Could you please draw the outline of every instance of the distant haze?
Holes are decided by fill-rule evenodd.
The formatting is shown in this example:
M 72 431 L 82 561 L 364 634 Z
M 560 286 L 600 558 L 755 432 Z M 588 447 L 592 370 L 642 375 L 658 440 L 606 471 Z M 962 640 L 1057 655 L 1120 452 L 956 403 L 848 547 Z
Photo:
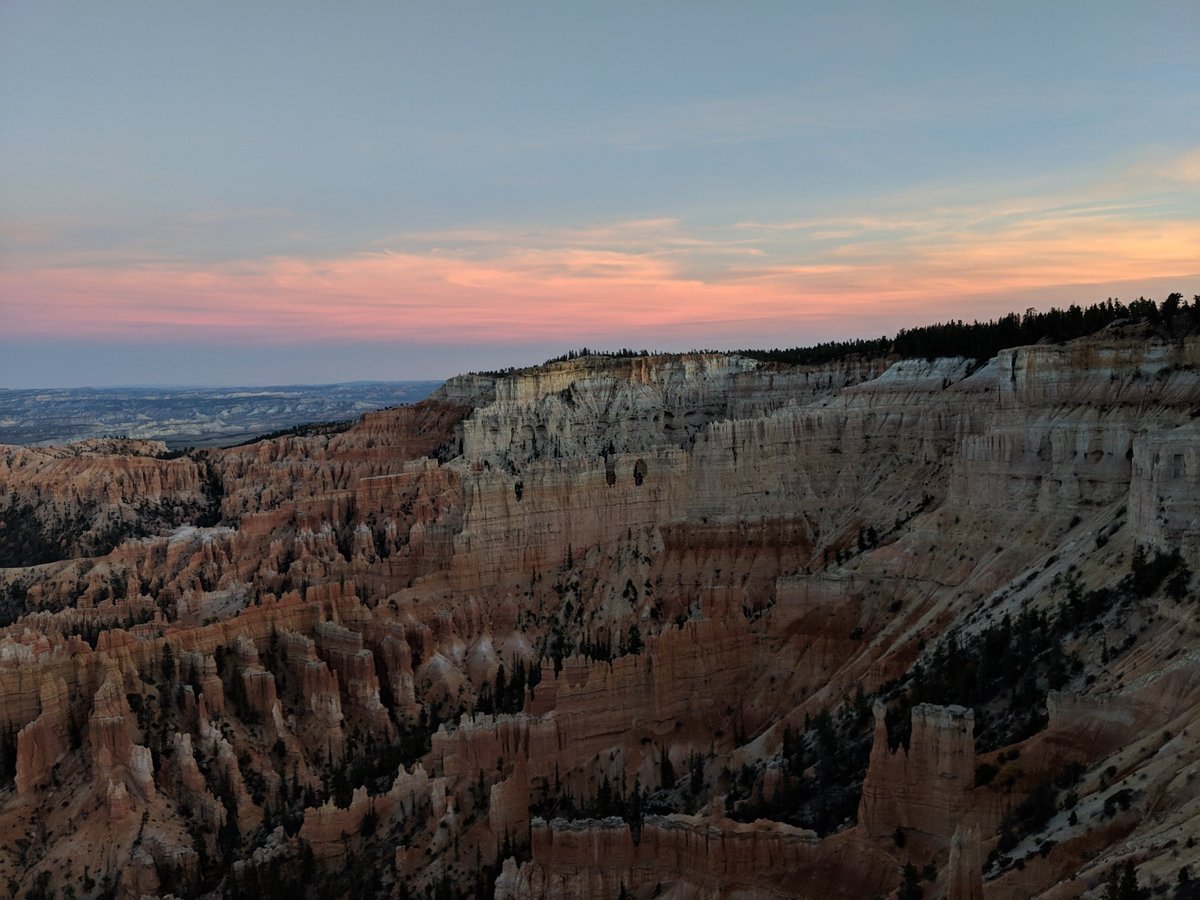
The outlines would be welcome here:
M 1186 2 L 939 3 L 535 3 L 183 4 L 51 2 L 0 6 L 0 386 L 317 383 L 365 379 L 440 379 L 461 371 L 532 363 L 574 347 L 676 349 L 790 345 L 887 333 L 908 325 L 1118 297 L 1200 291 L 1200 3 Z
M 278 385 L 264 389 L 240 387 L 229 389 L 193 388 L 95 388 L 16 390 L 0 389 L 0 444 L 59 444 L 90 438 L 117 437 L 166 441 L 169 447 L 228 445 L 273 432 L 314 423 L 343 423 L 369 411 L 419 401 L 430 395 L 438 382 L 358 382 L 349 384 L 312 386 Z

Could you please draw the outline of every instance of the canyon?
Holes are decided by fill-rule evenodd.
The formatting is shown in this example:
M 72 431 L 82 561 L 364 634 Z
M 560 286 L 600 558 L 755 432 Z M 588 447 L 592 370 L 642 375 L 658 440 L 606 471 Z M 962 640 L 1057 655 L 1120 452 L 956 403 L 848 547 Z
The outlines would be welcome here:
M 1085 338 L 1004 349 L 990 359 L 857 356 L 804 366 L 723 353 L 578 357 L 519 371 L 458 376 L 420 403 L 367 413 L 344 432 L 286 435 L 231 448 L 171 453 L 158 441 L 97 439 L 56 447 L 0 446 L 0 883 L 13 896 L 334 896 L 551 898 L 1098 897 L 1130 863 L 1144 889 L 1181 890 L 1200 870 L 1200 631 L 1194 570 L 1200 567 L 1200 336 L 1165 336 L 1143 323 L 1115 323 Z

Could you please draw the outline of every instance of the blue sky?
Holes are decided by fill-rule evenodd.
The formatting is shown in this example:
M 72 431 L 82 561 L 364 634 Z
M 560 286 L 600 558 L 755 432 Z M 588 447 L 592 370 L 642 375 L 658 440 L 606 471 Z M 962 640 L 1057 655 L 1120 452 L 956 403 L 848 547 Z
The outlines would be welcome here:
M 1200 3 L 741 3 L 7 3 L 0 14 L 0 386 L 161 382 L 228 383 L 441 377 L 466 369 L 532 362 L 574 346 L 737 347 L 873 334 L 936 319 L 993 315 L 1014 308 L 1200 288 Z

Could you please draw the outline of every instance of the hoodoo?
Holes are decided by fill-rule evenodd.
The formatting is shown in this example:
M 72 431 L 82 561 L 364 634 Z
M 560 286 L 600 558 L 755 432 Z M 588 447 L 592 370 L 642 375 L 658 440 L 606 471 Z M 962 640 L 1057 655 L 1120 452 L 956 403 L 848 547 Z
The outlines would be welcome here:
M 1200 634 L 1194 618 L 1200 550 L 1200 340 L 1129 321 L 1070 342 L 1007 348 L 988 359 L 841 355 L 815 364 L 731 354 L 572 358 L 517 372 L 455 378 L 425 403 L 369 414 L 347 430 L 174 456 L 137 442 L 0 451 L 6 546 L 50 547 L 37 564 L 0 569 L 5 624 L 0 641 L 0 878 L 17 897 L 43 887 L 82 896 L 277 894 L 600 898 L 945 896 L 962 899 L 1093 894 L 1132 860 L 1140 886 L 1177 885 L 1200 832 L 1193 775 L 1200 762 Z

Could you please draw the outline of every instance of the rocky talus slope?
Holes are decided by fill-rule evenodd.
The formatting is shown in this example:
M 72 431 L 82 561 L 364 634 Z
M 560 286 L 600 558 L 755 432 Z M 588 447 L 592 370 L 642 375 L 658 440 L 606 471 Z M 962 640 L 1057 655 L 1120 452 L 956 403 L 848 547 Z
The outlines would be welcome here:
M 346 432 L 177 455 L 134 441 L 41 449 L 0 448 L 0 622 L 0 888 L 21 897 L 261 896 L 643 898 L 916 897 L 997 898 L 1101 896 L 1130 862 L 1141 887 L 1184 896 L 1200 870 L 1200 652 L 1195 569 L 1200 568 L 1200 338 L 1163 341 L 1138 326 L 1117 326 L 1072 343 L 1007 349 L 981 367 L 965 359 L 848 361 L 821 367 L 768 365 L 732 355 L 577 359 L 510 374 L 456 378 L 425 403 L 369 414 Z

